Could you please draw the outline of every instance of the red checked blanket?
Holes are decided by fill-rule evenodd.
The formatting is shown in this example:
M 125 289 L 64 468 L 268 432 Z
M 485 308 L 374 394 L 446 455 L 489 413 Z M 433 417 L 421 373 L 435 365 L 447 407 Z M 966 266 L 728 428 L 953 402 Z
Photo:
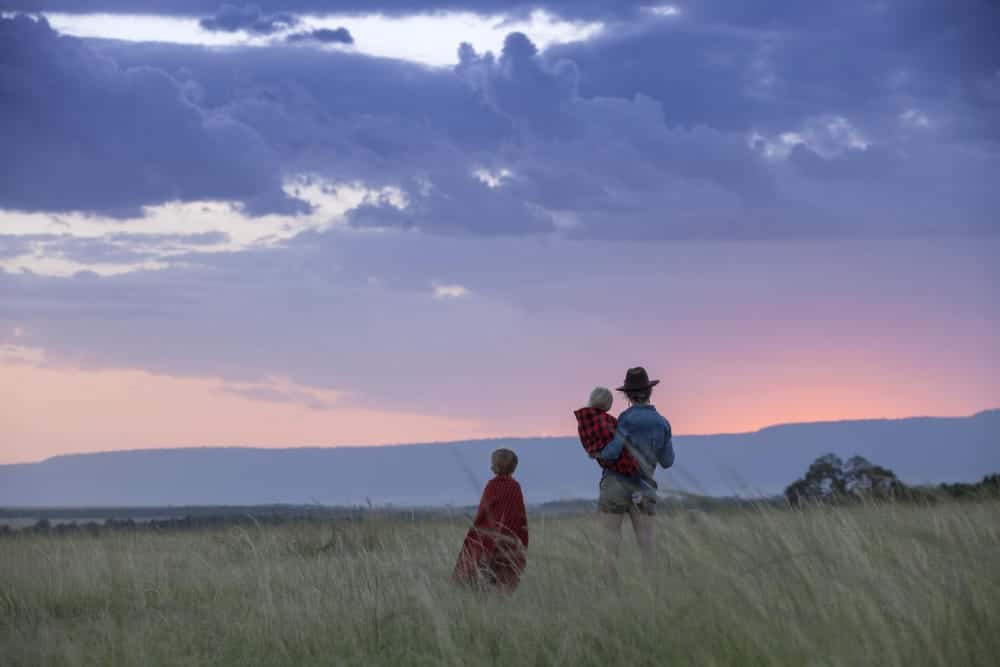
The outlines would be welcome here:
M 613 439 L 617 423 L 616 418 L 606 412 L 590 407 L 578 409 L 574 413 L 578 422 L 578 432 L 581 443 L 587 454 L 593 457 Z M 637 472 L 639 467 L 637 461 L 628 450 L 624 449 L 617 460 L 609 462 L 594 458 L 601 467 L 610 469 L 624 475 L 632 475 Z

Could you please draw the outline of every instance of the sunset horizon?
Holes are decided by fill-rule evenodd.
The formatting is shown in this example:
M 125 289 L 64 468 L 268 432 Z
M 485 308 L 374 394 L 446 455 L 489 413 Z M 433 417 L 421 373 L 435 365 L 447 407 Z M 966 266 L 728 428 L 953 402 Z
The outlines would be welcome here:
M 33 367 L 23 363 L 0 365 L 7 378 L 14 378 L 19 394 L 5 397 L 9 415 L 18 414 L 20 419 L 0 423 L 13 442 L 27 434 L 35 440 L 56 443 L 49 447 L 35 446 L 28 454 L 9 447 L 0 452 L 0 465 L 37 462 L 62 455 L 136 451 L 158 449 L 223 448 L 284 449 L 398 446 L 484 440 L 525 439 L 574 436 L 572 410 L 583 405 L 583 399 L 560 401 L 560 413 L 542 416 L 518 430 L 489 430 L 472 421 L 465 422 L 445 416 L 377 411 L 360 407 L 338 406 L 334 394 L 280 382 L 234 385 L 219 378 L 181 378 L 118 370 L 87 371 Z M 676 436 L 745 434 L 780 425 L 924 418 L 964 418 L 1000 409 L 1000 403 L 964 406 L 952 401 L 943 408 L 904 401 L 892 409 L 871 409 L 863 395 L 852 402 L 825 396 L 826 412 L 782 412 L 783 402 L 767 412 L 725 418 L 708 406 L 691 405 L 682 413 L 668 400 L 653 401 L 663 410 L 675 414 L 674 427 Z M 85 414 L 65 408 L 59 432 L 28 430 L 34 417 L 36 425 L 45 421 L 31 412 L 31 404 L 42 405 L 48 410 L 62 401 Z M 171 423 L 170 415 L 180 408 L 193 417 L 209 411 L 215 421 L 211 426 Z M 112 414 L 99 411 L 102 405 L 117 412 L 125 404 L 138 413 L 138 422 L 127 428 Z M 148 403 L 113 394 L 121 389 L 131 392 L 137 389 L 154 395 Z M 66 384 L 80 386 L 79 394 L 54 395 L 53 388 Z M 373 417 L 386 421 L 386 427 L 372 431 L 369 425 Z M 40 381 L 37 396 L 27 391 L 35 378 Z M 88 423 L 93 431 L 85 437 L 81 436 Z M 662 397 L 669 399 L 671 389 L 664 387 Z M 111 396 L 102 396 L 101 390 L 113 392 Z
M 304 449 L 366 449 L 374 447 L 403 447 L 433 445 L 448 445 L 477 442 L 501 442 L 534 441 L 550 439 L 575 439 L 577 434 L 569 431 L 565 433 L 522 435 L 501 434 L 476 437 L 457 437 L 453 439 L 435 439 L 411 441 L 391 441 L 363 444 L 352 442 L 340 444 L 302 444 L 298 443 L 284 444 L 188 444 L 172 446 L 153 445 L 148 447 L 75 451 L 54 454 L 41 459 L 20 461 L 0 461 L 0 465 L 10 465 L 39 463 L 60 457 L 179 450 L 261 450 L 274 451 Z M 969 414 L 918 414 L 903 416 L 871 416 L 822 419 L 807 421 L 781 421 L 743 430 L 733 430 L 677 433 L 676 437 L 694 436 L 708 437 L 715 436 L 748 435 L 776 427 L 789 426 L 835 424 L 839 423 L 920 420 L 944 420 L 965 419 L 1000 412 L 1000 406 L 975 411 Z

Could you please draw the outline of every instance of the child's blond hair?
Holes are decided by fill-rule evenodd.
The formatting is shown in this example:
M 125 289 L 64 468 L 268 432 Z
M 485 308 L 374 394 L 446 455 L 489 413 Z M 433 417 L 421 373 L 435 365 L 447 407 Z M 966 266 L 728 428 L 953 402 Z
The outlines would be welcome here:
M 590 394 L 588 406 L 607 412 L 611 409 L 613 402 L 613 396 L 611 391 L 607 387 L 599 386 L 594 388 Z
M 517 467 L 518 463 L 518 458 L 515 452 L 506 448 L 501 448 L 492 452 L 491 457 L 491 467 L 494 473 L 500 475 L 508 475 L 513 474 Z

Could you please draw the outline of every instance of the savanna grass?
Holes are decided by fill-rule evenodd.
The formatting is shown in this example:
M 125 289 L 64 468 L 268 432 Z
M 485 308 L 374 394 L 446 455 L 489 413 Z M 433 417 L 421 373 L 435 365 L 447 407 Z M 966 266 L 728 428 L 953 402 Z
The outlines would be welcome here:
M 595 556 L 593 521 L 587 517 L 532 522 L 528 570 L 514 596 L 479 595 L 452 587 L 447 580 L 466 526 L 445 520 L 404 523 L 379 520 L 346 524 L 295 524 L 182 533 L 129 532 L 51 537 L 28 534 L 0 540 L 0 665 L 538 665 L 995 665 L 1000 653 L 1000 503 L 922 506 L 892 504 L 798 510 L 766 508 L 708 513 L 690 511 L 658 516 L 658 566 L 652 575 L 642 574 L 631 535 L 624 536 L 619 585 L 603 580 Z

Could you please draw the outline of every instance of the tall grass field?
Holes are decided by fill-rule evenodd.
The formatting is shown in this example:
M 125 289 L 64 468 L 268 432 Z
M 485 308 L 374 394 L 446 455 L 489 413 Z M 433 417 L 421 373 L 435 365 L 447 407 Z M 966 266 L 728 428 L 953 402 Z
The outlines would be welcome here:
M 1000 502 L 923 506 L 893 504 L 790 510 L 765 507 L 714 512 L 674 511 L 658 516 L 658 564 L 654 574 L 644 575 L 626 522 L 618 584 L 603 579 L 597 558 L 593 517 L 533 520 L 528 565 L 519 590 L 511 596 L 477 594 L 451 586 L 448 578 L 467 525 L 445 520 L 308 523 L 168 532 L 144 530 L 47 536 L 28 532 L 0 539 L 0 665 L 628 665 L 1000 665 Z

